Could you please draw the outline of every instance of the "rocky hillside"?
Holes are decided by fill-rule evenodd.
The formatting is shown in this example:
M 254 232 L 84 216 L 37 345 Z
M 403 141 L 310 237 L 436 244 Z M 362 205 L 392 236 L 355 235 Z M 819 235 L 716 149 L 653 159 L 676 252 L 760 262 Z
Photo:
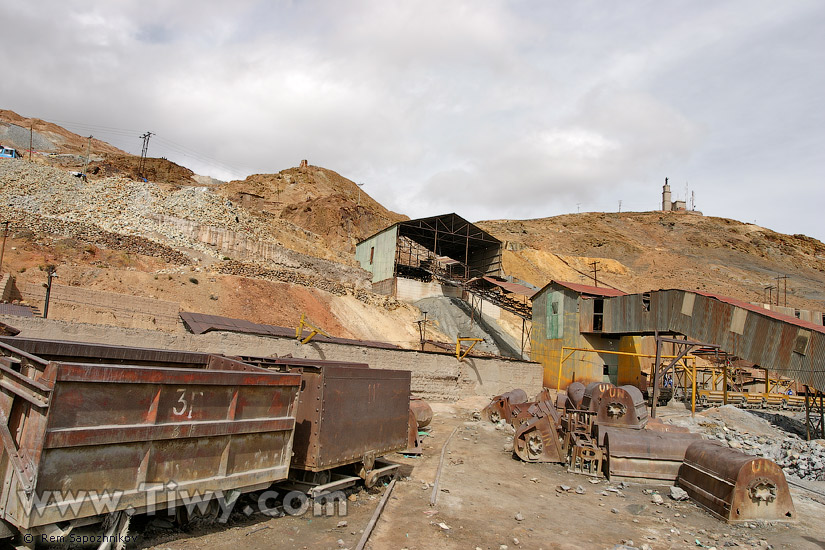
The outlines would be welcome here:
M 332 335 L 416 344 L 418 308 L 371 294 L 368 275 L 353 260 L 356 242 L 406 217 L 387 210 L 346 178 L 330 170 L 305 164 L 273 174 L 258 174 L 227 183 L 204 180 L 186 168 L 162 159 L 147 159 L 147 182 L 137 176 L 137 159 L 102 142 L 93 142 L 88 181 L 70 175 L 83 162 L 87 139 L 49 123 L 0 110 L 0 142 L 27 148 L 29 124 L 34 127 L 35 149 L 42 152 L 30 161 L 0 161 L 0 217 L 12 221 L 12 232 L 3 267 L 24 283 L 41 284 L 45 265 L 59 265 L 62 283 L 178 302 L 184 309 L 246 318 L 258 322 L 294 326 L 303 311 Z M 540 287 L 552 279 L 592 283 L 592 262 L 597 261 L 599 283 L 631 292 L 662 288 L 687 288 L 719 293 L 758 302 L 777 276 L 788 274 L 788 306 L 822 311 L 825 292 L 825 244 L 801 235 L 783 235 L 755 225 L 690 213 L 640 213 L 587 213 L 532 220 L 492 220 L 478 224 L 505 242 L 504 272 Z M 82 312 L 74 310 L 72 318 L 84 318 Z
M 695 213 L 644 212 L 640 213 L 586 213 L 523 221 L 499 220 L 480 222 L 481 227 L 507 243 L 503 266 L 507 273 L 541 287 L 552 278 L 592 284 L 592 262 L 597 261 L 599 282 L 630 292 L 664 288 L 683 288 L 723 294 L 751 301 L 760 301 L 765 297 L 765 286 L 778 284 L 774 277 L 788 275 L 788 306 L 822 311 L 825 298 L 825 243 L 803 235 L 784 235 L 759 226 L 721 218 L 705 217 Z

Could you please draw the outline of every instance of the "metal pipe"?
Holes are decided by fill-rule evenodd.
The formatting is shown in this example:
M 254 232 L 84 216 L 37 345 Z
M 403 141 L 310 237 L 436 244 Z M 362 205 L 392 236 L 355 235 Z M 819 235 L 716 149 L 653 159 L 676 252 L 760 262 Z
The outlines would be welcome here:
M 657 330 L 654 334 L 656 345 L 655 361 L 653 367 L 653 386 L 651 409 L 651 418 L 656 418 L 656 408 L 658 396 L 658 386 L 659 364 L 661 360 L 661 343 L 662 343 Z
M 693 364 L 693 375 L 692 386 L 691 407 L 692 417 L 696 416 L 695 415 L 696 393 L 697 385 L 697 381 L 696 377 L 697 377 L 696 361 L 694 357 Z
M 728 373 L 727 366 L 728 368 L 727 359 L 723 364 L 723 405 L 728 405 L 728 388 L 727 390 Z
M 449 442 L 460 426 L 456 426 L 446 440 L 443 446 L 438 467 L 433 485 L 433 489 L 430 501 L 430 506 L 435 506 L 437 502 L 438 498 L 440 476 L 442 471 L 446 450 Z

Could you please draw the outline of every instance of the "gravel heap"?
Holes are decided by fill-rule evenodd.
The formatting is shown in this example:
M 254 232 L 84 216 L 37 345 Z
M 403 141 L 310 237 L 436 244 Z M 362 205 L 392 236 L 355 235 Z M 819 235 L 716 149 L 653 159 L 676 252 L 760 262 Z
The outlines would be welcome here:
M 137 182 L 119 177 L 114 177 L 85 181 L 57 168 L 25 162 L 0 162 L 0 203 L 10 208 L 44 217 L 96 226 L 111 233 L 139 236 L 175 248 L 193 249 L 216 258 L 223 257 L 218 251 L 189 237 L 173 226 L 155 221 L 152 216 L 169 215 L 184 218 L 199 224 L 231 228 L 252 238 L 265 241 L 269 239 L 266 225 L 229 201 L 202 187 L 187 187 L 175 190 L 167 189 L 151 183 Z

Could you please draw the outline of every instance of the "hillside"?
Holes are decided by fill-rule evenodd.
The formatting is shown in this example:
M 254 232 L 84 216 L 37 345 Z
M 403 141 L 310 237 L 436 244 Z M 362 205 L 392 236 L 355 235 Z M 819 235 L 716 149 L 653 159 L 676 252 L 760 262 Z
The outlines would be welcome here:
M 507 244 L 503 259 L 505 272 L 540 287 L 552 278 L 592 284 L 592 261 L 599 261 L 597 276 L 600 282 L 628 292 L 665 288 L 683 288 L 723 294 L 751 301 L 764 300 L 766 286 L 778 284 L 774 277 L 788 275 L 788 305 L 799 308 L 822 310 L 825 297 L 825 243 L 802 235 L 784 235 L 756 225 L 684 212 L 645 212 L 641 213 L 585 213 L 522 221 L 498 220 L 479 222 L 480 226 Z
M 419 308 L 371 293 L 368 274 L 354 260 L 354 245 L 361 239 L 407 217 L 387 210 L 350 180 L 331 170 L 306 164 L 271 174 L 255 174 L 241 181 L 202 183 L 192 171 L 163 159 L 147 159 L 147 182 L 137 176 L 137 158 L 95 140 L 87 182 L 69 173 L 85 161 L 82 150 L 88 140 L 49 123 L 0 110 L 0 141 L 20 146 L 8 137 L 32 123 L 36 142 L 33 161 L 0 161 L 0 217 L 13 223 L 2 269 L 14 274 L 20 286 L 43 285 L 46 265 L 58 266 L 59 284 L 160 299 L 178 304 L 185 310 L 244 318 L 256 322 L 295 327 L 302 314 L 334 336 L 383 340 L 414 348 L 418 341 Z M 630 292 L 662 288 L 685 288 L 725 294 L 750 301 L 763 301 L 765 285 L 775 285 L 777 276 L 788 274 L 788 306 L 822 311 L 825 294 L 825 244 L 809 237 L 784 235 L 754 225 L 689 213 L 646 212 L 642 213 L 587 213 L 532 220 L 490 220 L 477 224 L 506 243 L 503 261 L 505 273 L 540 287 L 552 279 L 593 283 L 591 262 L 598 261 L 598 282 Z M 57 318 L 120 324 L 117 313 L 103 316 L 80 303 L 53 310 Z M 518 339 L 520 325 L 501 320 L 502 328 Z M 432 338 L 449 339 L 433 327 Z

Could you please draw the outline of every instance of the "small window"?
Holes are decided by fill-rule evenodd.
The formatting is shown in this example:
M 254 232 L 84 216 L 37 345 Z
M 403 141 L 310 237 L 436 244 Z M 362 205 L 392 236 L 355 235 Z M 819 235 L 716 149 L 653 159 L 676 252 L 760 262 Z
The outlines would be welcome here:
M 559 311 L 559 303 L 556 301 L 555 301 L 551 303 L 551 310 L 553 315 L 557 315 Z
M 800 329 L 797 334 L 793 351 L 801 355 L 806 355 L 810 337 L 810 332 L 806 330 Z
M 607 375 L 606 376 L 610 374 L 609 371 L 609 366 L 606 364 L 604 364 L 603 367 L 603 375 Z
M 373 264 L 374 257 L 374 253 L 375 247 L 371 247 L 370 251 L 370 255 L 369 264 Z
M 642 296 L 642 308 L 644 312 L 649 312 L 650 310 L 650 302 L 651 300 L 650 293 L 644 293 Z

